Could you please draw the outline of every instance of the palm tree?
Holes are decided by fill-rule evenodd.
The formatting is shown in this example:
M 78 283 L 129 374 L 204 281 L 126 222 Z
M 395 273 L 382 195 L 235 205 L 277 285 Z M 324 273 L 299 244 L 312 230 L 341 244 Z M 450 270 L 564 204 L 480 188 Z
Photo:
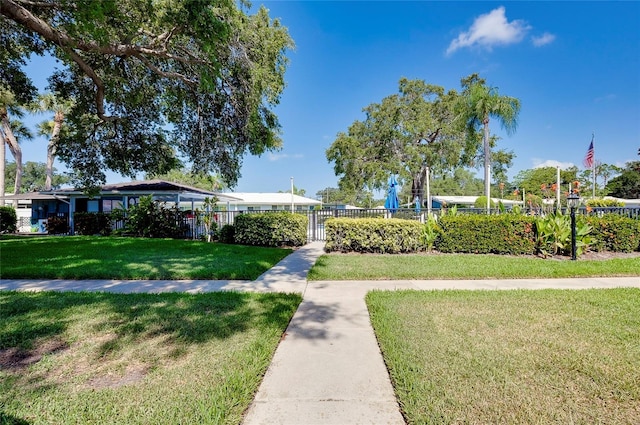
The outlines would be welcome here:
M 485 80 L 480 78 L 477 74 L 473 74 L 462 80 L 463 89 L 462 93 L 463 107 L 463 114 L 468 130 L 475 134 L 479 127 L 483 128 L 484 181 L 485 195 L 487 199 L 487 214 L 490 209 L 490 136 L 489 123 L 491 118 L 497 119 L 508 134 L 512 134 L 517 126 L 517 120 L 520 109 L 520 102 L 517 98 L 499 95 L 497 88 L 487 86 Z
M 9 113 L 18 117 L 22 117 L 22 112 L 14 95 L 10 91 L 0 88 L 0 141 L 2 153 L 0 159 L 3 159 L 0 169 L 0 177 L 1 205 L 4 205 L 5 181 L 5 153 L 4 149 L 6 144 L 13 156 L 16 163 L 16 173 L 14 185 L 14 194 L 18 194 L 21 190 L 23 169 L 22 158 L 22 151 L 15 134 L 20 134 L 28 138 L 32 137 L 27 129 L 18 121 L 10 121 Z M 14 199 L 14 207 L 17 208 L 18 201 Z
M 44 121 L 39 124 L 39 130 L 38 134 L 44 136 L 49 136 L 49 142 L 47 148 L 47 156 L 45 178 L 45 190 L 47 191 L 52 189 L 54 163 L 58 140 L 63 129 L 65 115 L 69 113 L 73 104 L 72 100 L 62 99 L 50 93 L 39 96 L 37 103 L 30 106 L 31 111 L 36 112 L 54 112 L 54 117 L 52 121 Z

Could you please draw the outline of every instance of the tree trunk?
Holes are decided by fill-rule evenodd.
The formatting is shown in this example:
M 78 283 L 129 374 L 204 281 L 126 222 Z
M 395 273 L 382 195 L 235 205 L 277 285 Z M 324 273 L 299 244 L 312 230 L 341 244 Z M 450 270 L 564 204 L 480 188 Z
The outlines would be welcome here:
M 5 206 L 5 178 L 6 156 L 6 150 L 4 136 L 2 131 L 0 129 L 0 206 Z
M 426 181 L 427 175 L 427 165 L 422 165 L 421 169 L 414 175 L 412 183 L 411 195 L 412 197 L 411 201 L 414 201 L 417 196 L 421 206 L 423 205 L 424 195 L 424 186 Z
M 19 145 L 11 129 L 8 116 L 7 110 L 3 108 L 0 111 L 0 122 L 6 143 L 8 144 L 9 149 L 14 157 L 16 164 L 16 173 L 14 187 L 14 194 L 20 193 L 23 172 L 22 155 L 21 147 Z M 14 198 L 13 204 L 14 208 L 18 209 L 18 200 Z
M 486 202 L 486 211 L 488 215 L 490 212 L 490 159 L 489 136 L 489 119 L 488 117 L 483 120 L 484 130 L 483 142 L 484 160 L 484 178 Z
M 47 156 L 45 176 L 45 191 L 49 191 L 52 190 L 53 171 L 53 167 L 54 163 L 57 144 L 62 125 L 64 119 L 64 115 L 60 112 L 56 112 L 54 119 L 54 124 L 50 140 L 47 149 Z

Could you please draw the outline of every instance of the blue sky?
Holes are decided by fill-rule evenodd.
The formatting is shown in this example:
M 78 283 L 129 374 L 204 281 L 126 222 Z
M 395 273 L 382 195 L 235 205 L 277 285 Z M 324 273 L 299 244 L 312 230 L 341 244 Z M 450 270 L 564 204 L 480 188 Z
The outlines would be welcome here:
M 399 78 L 421 79 L 450 89 L 460 89 L 460 79 L 476 72 L 502 94 L 519 98 L 522 105 L 517 131 L 508 137 L 496 122 L 490 129 L 502 138 L 498 147 L 514 150 L 516 157 L 508 176 L 539 165 L 581 165 L 594 131 L 596 160 L 621 166 L 627 161 L 638 160 L 637 152 L 640 147 L 640 2 L 444 2 L 422 1 L 402 2 L 364 1 L 254 1 L 254 8 L 262 4 L 287 27 L 296 44 L 295 50 L 288 52 L 290 63 L 286 76 L 287 87 L 276 110 L 282 125 L 284 146 L 281 151 L 245 158 L 241 177 L 235 190 L 241 192 L 267 192 L 289 189 L 291 179 L 311 197 L 324 187 L 337 187 L 337 179 L 324 154 L 339 132 L 345 131 L 353 121 L 364 118 L 362 108 L 397 92 Z M 24 144 L 24 161 L 45 161 L 46 140 L 35 140 Z M 126 181 L 121 177 L 110 174 L 109 182 Z

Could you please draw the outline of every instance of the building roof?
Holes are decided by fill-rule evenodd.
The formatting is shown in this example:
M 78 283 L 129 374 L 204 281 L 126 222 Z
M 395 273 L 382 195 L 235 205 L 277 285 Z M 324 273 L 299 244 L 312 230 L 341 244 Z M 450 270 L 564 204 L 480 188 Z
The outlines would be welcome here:
M 215 197 L 224 202 L 234 202 L 240 200 L 229 194 L 225 194 L 206 190 L 185 185 L 178 183 L 161 180 L 147 180 L 145 181 L 136 181 L 105 185 L 101 187 L 100 196 L 104 196 L 115 195 L 119 196 L 132 195 L 136 196 L 153 195 L 158 198 L 174 201 L 178 196 L 181 201 L 201 201 L 208 197 L 210 198 Z M 71 188 L 63 188 L 49 191 L 33 192 L 8 196 L 4 199 L 66 199 L 72 196 L 76 197 L 86 195 L 81 189 Z
M 238 199 L 230 201 L 231 204 L 254 205 L 260 205 L 264 206 L 269 205 L 291 205 L 292 201 L 292 194 L 280 192 L 276 193 L 259 193 L 237 192 L 231 193 L 224 193 L 221 195 L 229 196 Z M 296 205 L 322 205 L 321 201 L 293 194 L 293 203 Z
M 474 205 L 479 196 L 451 196 L 437 195 L 433 195 L 431 199 L 440 202 L 444 202 L 447 204 L 456 205 L 454 204 L 463 205 Z M 505 206 L 506 205 L 522 204 L 522 201 L 516 200 L 501 199 L 495 198 L 491 198 L 494 203 L 502 202 Z

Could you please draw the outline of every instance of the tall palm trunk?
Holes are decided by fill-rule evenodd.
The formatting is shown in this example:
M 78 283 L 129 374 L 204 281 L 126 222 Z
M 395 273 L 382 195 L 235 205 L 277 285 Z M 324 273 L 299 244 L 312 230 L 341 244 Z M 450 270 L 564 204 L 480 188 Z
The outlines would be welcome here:
M 487 199 L 486 210 L 488 215 L 490 212 L 490 159 L 489 136 L 489 118 L 485 117 L 483 121 L 483 126 L 484 134 L 483 139 L 484 161 L 484 183 L 485 195 Z
M 9 121 L 8 112 L 6 108 L 0 108 L 0 126 L 1 124 L 5 140 L 16 162 L 16 173 L 14 185 L 14 194 L 20 193 L 22 181 L 23 168 L 22 159 L 22 151 L 11 129 Z M 13 205 L 17 210 L 18 204 L 18 200 L 14 198 Z
M 52 188 L 53 172 L 53 167 L 57 145 L 57 141 L 59 136 L 64 119 L 64 114 L 59 111 L 55 113 L 54 120 L 54 124 L 50 140 L 47 149 L 47 156 L 45 176 L 45 190 L 49 192 Z

